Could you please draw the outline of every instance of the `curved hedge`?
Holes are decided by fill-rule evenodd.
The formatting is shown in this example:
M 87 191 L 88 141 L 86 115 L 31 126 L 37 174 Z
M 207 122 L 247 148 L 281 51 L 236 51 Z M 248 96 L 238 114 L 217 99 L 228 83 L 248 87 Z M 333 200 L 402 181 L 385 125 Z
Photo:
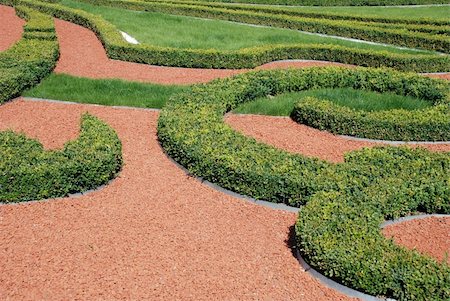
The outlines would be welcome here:
M 59 51 L 58 44 L 55 37 L 53 21 L 49 16 L 43 14 L 25 7 L 18 6 L 16 9 L 17 14 L 27 20 L 27 24 L 24 28 L 24 33 L 21 40 L 4 52 L 0 52 L 0 104 L 20 94 L 24 90 L 33 86 L 50 73 L 53 69 L 59 56 Z M 0 0 L 0 3 L 11 4 L 1 0 Z
M 312 97 L 308 97 L 299 101 L 295 106 L 291 115 L 292 119 L 300 123 L 322 130 L 326 130 L 336 134 L 340 134 L 372 139 L 391 140 L 414 141 L 450 141 L 450 107 L 449 102 L 440 104 L 433 107 L 420 110 L 402 110 L 402 109 L 371 112 L 354 109 L 338 105 L 326 100 L 323 100 Z
M 374 149 L 372 158 L 357 152 L 347 156 L 347 163 L 368 164 L 376 168 L 385 168 L 377 159 L 383 157 L 382 164 L 386 164 L 385 156 L 390 156 L 392 168 L 406 164 L 414 165 L 414 173 L 409 174 L 404 172 L 377 180 L 370 186 L 363 189 L 342 191 L 321 192 L 312 197 L 308 204 L 300 210 L 296 228 L 298 248 L 309 264 L 327 276 L 336 279 L 346 285 L 373 295 L 389 296 L 401 300 L 450 300 L 450 267 L 444 262 L 440 263 L 429 257 L 396 245 L 391 239 L 386 239 L 380 231 L 380 225 L 384 220 L 412 214 L 418 211 L 430 213 L 450 213 L 450 153 L 430 156 L 428 152 L 419 149 L 412 151 L 390 149 L 380 152 Z
M 320 18 L 338 20 L 350 20 L 367 22 L 382 23 L 410 24 L 414 24 L 442 26 L 446 26 L 450 25 L 450 20 L 445 19 L 427 18 L 396 17 L 388 16 L 377 16 L 360 14 L 332 12 L 328 9 L 314 11 L 301 9 L 300 7 L 290 8 L 292 7 L 286 7 L 262 5 L 252 6 L 230 2 L 208 2 L 192 0 L 143 0 L 141 1 L 150 2 L 179 3 L 204 6 L 216 8 L 226 8 L 236 10 L 244 10 L 258 12 L 263 12 L 272 14 L 276 14 L 312 18 Z
M 448 1 L 444 0 L 324 0 L 259 0 L 211 0 L 212 2 L 237 3 L 259 4 L 282 5 L 321 6 L 374 6 L 397 5 L 415 5 L 438 4 L 448 4 Z
M 326 60 L 358 65 L 378 67 L 383 66 L 390 67 L 400 70 L 407 70 L 419 72 L 427 72 L 450 71 L 450 57 L 446 55 L 424 55 L 392 54 L 382 51 L 378 52 L 367 50 L 359 50 L 345 47 L 328 45 L 300 45 L 255 47 L 236 51 L 224 51 L 189 49 L 166 48 L 147 45 L 132 45 L 125 42 L 123 38 L 115 27 L 100 17 L 91 14 L 84 11 L 68 8 L 61 5 L 41 2 L 34 0 L 14 0 L 15 3 L 28 6 L 62 19 L 81 25 L 94 31 L 102 42 L 109 57 L 113 59 L 159 65 L 206 68 L 228 68 L 232 69 L 243 68 L 252 68 L 275 60 L 294 59 Z M 145 5 L 145 2 L 136 2 L 136 5 Z
M 356 173 L 362 177 L 357 181 L 365 181 L 362 175 L 365 166 L 353 171 L 313 159 L 287 153 L 257 142 L 234 131 L 223 123 L 223 115 L 240 103 L 250 101 L 262 96 L 320 88 L 329 88 L 346 87 L 381 92 L 389 92 L 401 95 L 407 95 L 426 99 L 434 103 L 443 102 L 448 103 L 448 83 L 412 74 L 405 74 L 385 69 L 308 68 L 300 70 L 284 70 L 253 72 L 194 88 L 190 93 L 177 96 L 161 111 L 158 127 L 158 136 L 167 153 L 195 174 L 231 190 L 258 198 L 278 202 L 284 202 L 293 205 L 304 204 L 312 194 L 327 187 L 333 187 L 345 177 L 352 177 Z
M 425 98 L 433 102 L 446 102 L 448 98 L 448 85 L 440 81 L 409 74 L 404 74 L 384 69 L 309 68 L 298 70 L 278 70 L 253 72 L 195 87 L 190 92 L 175 96 L 161 112 L 158 124 L 158 137 L 165 150 L 171 157 L 184 166 L 192 173 L 233 191 L 261 199 L 298 206 L 312 202 L 321 196 L 349 194 L 349 205 L 362 194 L 372 191 L 373 201 L 378 197 L 377 187 L 384 185 L 393 191 L 399 192 L 385 199 L 383 194 L 378 195 L 386 202 L 372 202 L 370 206 L 379 206 L 391 210 L 385 217 L 406 214 L 412 210 L 421 209 L 431 212 L 447 212 L 449 208 L 449 184 L 448 179 L 450 154 L 435 154 L 421 149 L 393 148 L 388 147 L 362 150 L 348 154 L 344 164 L 333 164 L 291 153 L 260 143 L 233 130 L 223 122 L 223 115 L 241 103 L 253 100 L 259 97 L 322 87 L 346 87 L 375 91 L 382 91 Z M 308 258 L 317 269 L 331 271 L 328 275 L 356 288 L 375 294 L 390 296 L 405 300 L 413 294 L 417 300 L 431 299 L 430 294 L 437 300 L 445 294 L 450 281 L 447 267 L 441 267 L 433 261 L 410 251 L 401 251 L 396 258 L 399 265 L 408 262 L 408 258 L 414 258 L 414 263 L 408 266 L 390 266 L 393 280 L 388 282 L 375 282 L 383 278 L 366 278 L 365 273 L 371 273 L 372 264 L 362 262 L 354 267 L 348 266 L 348 272 L 332 268 L 333 262 L 326 266 L 315 264 L 313 250 Z M 333 218 L 338 219 L 332 224 L 324 225 L 323 248 L 327 247 L 327 229 L 339 224 L 339 216 Z M 329 208 L 315 215 L 318 220 L 325 219 L 334 214 L 333 208 Z M 300 244 L 308 244 L 307 238 L 315 238 L 313 221 L 306 236 L 302 236 Z M 414 276 L 408 277 L 410 271 L 415 271 Z M 331 260 L 336 253 L 327 254 Z M 314 215 L 314 209 L 310 209 L 310 215 Z M 350 233 L 359 234 L 351 228 Z M 384 218 L 376 214 L 374 218 Z M 342 270 L 347 266 L 343 263 Z
M 8 203 L 67 196 L 71 193 L 81 192 L 98 187 L 116 176 L 122 165 L 122 150 L 121 143 L 115 131 L 96 117 L 86 114 L 82 118 L 80 136 L 76 140 L 66 143 L 63 150 L 45 151 L 39 142 L 16 133 L 10 131 L 0 132 L 0 183 L 0 202 Z

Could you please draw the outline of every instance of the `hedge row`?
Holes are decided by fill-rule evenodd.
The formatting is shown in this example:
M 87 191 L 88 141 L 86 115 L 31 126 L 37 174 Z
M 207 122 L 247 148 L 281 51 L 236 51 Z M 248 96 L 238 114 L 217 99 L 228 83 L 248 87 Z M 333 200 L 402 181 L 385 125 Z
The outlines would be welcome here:
M 122 158 L 121 143 L 115 131 L 106 124 L 95 117 L 85 114 L 82 118 L 81 129 L 79 138 L 66 144 L 63 150 L 45 151 L 39 142 L 21 135 L 10 131 L 0 132 L 0 155 L 2 159 L 0 163 L 0 202 L 17 202 L 67 196 L 71 193 L 82 192 L 99 186 L 106 183 L 117 175 L 122 165 Z
M 415 5 L 438 4 L 448 4 L 448 1 L 444 0 L 324 0 L 259 0 L 210 0 L 215 2 L 234 3 L 232 2 L 241 3 L 258 4 L 281 5 L 318 6 L 374 6 L 397 5 Z
M 449 183 L 441 179 L 448 178 L 450 165 L 441 161 L 448 162 L 450 154 L 436 154 L 423 150 L 388 148 L 367 149 L 348 155 L 344 164 L 333 164 L 291 153 L 260 143 L 233 130 L 223 122 L 223 115 L 240 104 L 263 96 L 319 88 L 347 87 L 366 90 L 387 92 L 424 98 L 434 103 L 448 103 L 448 85 L 441 81 L 425 78 L 412 74 L 405 74 L 383 69 L 310 68 L 298 70 L 278 70 L 253 72 L 195 87 L 190 92 L 174 96 L 161 113 L 158 123 L 158 137 L 166 152 L 174 159 L 194 174 L 230 190 L 260 199 L 298 206 L 311 202 L 323 194 L 348 193 L 353 197 L 375 186 L 397 181 L 402 185 L 396 185 L 400 192 L 395 203 L 388 202 L 384 206 L 393 210 L 392 216 L 405 214 L 412 203 L 418 199 L 430 211 L 448 211 Z M 361 261 L 344 276 L 360 270 L 354 277 L 366 286 L 351 285 L 367 292 L 405 299 L 417 290 L 416 299 L 422 300 L 442 297 L 449 282 L 448 273 L 441 269 L 436 279 L 431 272 L 418 265 L 402 266 L 407 270 L 421 271 L 413 278 L 407 278 L 401 269 L 390 270 L 391 274 L 400 277 L 394 281 L 378 282 L 365 276 L 371 271 L 364 269 L 364 260 L 369 258 L 354 257 Z M 404 263 L 408 256 L 418 256 L 406 251 L 396 257 Z M 320 212 L 316 217 L 325 219 L 335 211 Z M 342 280 L 340 275 L 331 268 L 332 277 Z M 379 283 L 386 283 L 386 288 L 378 290 Z M 323 245 L 327 245 L 327 237 L 322 237 Z M 432 260 L 420 258 L 428 264 Z M 423 183 L 423 187 L 416 188 L 419 183 Z M 441 278 L 443 272 L 448 278 Z
M 29 26 L 25 26 L 25 31 L 21 40 L 6 51 L 0 53 L 0 104 L 20 94 L 24 90 L 35 85 L 44 77 L 50 73 L 53 69 L 59 56 L 59 50 L 55 35 L 53 28 L 53 20 L 49 17 L 43 14 L 24 7 L 16 7 L 16 11 L 29 22 Z M 7 4 L 12 4 L 8 1 L 0 0 L 0 3 Z
M 450 141 L 450 105 L 447 103 L 420 110 L 391 110 L 372 112 L 354 109 L 338 105 L 326 100 L 323 100 L 312 97 L 307 97 L 299 101 L 294 108 L 291 117 L 298 122 L 322 130 L 326 130 L 335 134 L 340 134 L 354 136 L 364 138 L 388 140 L 419 141 Z
M 158 135 L 163 146 L 170 155 L 196 175 L 201 176 L 224 187 L 259 199 L 287 203 L 293 205 L 304 204 L 311 195 L 328 187 L 335 187 L 339 180 L 346 177 L 347 171 L 337 174 L 326 163 L 283 152 L 259 143 L 237 133 L 223 123 L 223 114 L 235 107 L 240 103 L 253 100 L 257 97 L 318 88 L 341 88 L 346 87 L 381 92 L 388 92 L 422 98 L 434 103 L 448 103 L 448 83 L 411 74 L 404 74 L 384 69 L 309 68 L 301 70 L 281 70 L 250 73 L 196 88 L 192 92 L 175 97 L 161 112 L 158 128 Z M 354 172 L 360 174 L 364 167 L 350 173 L 352 178 Z
M 367 164 L 375 168 L 385 168 L 388 163 L 390 170 L 407 165 L 415 166 L 409 174 L 407 170 L 381 178 L 368 187 L 354 190 L 350 186 L 347 190 L 323 192 L 316 194 L 300 211 L 296 226 L 297 244 L 302 256 L 312 266 L 327 276 L 335 279 L 348 286 L 373 295 L 386 296 L 401 300 L 432 300 L 441 301 L 450 299 L 450 266 L 444 262 L 440 263 L 433 259 L 397 245 L 390 239 L 386 239 L 380 232 L 380 225 L 384 220 L 412 214 L 418 211 L 430 213 L 450 213 L 450 185 L 447 178 L 450 173 L 450 153 L 432 155 L 424 150 L 389 149 L 383 150 L 374 149 L 353 153 L 346 158 L 348 163 Z
M 246 23 L 286 28 L 324 34 L 328 34 L 371 41 L 384 43 L 408 47 L 419 48 L 450 53 L 450 40 L 445 36 L 401 29 L 397 28 L 381 28 L 373 24 L 349 20 L 334 20 L 319 18 L 308 18 L 296 16 L 282 15 L 244 10 L 238 10 L 222 8 L 215 8 L 199 5 L 198 6 L 181 3 L 147 2 L 132 0 L 81 0 L 96 5 L 106 5 L 128 9 L 141 10 L 208 18 L 213 18 Z
M 214 8 L 225 8 L 237 10 L 243 10 L 268 13 L 311 18 L 322 18 L 336 20 L 350 20 L 367 22 L 384 23 L 410 24 L 433 25 L 447 26 L 450 25 L 450 20 L 431 18 L 416 18 L 368 15 L 347 13 L 332 12 L 328 10 L 324 11 L 317 11 L 303 10 L 298 7 L 294 8 L 286 7 L 262 6 L 263 5 L 252 6 L 228 2 L 209 2 L 190 0 L 141 0 L 147 2 L 158 2 L 180 4 L 185 4 L 206 6 Z
M 126 43 L 115 27 L 100 17 L 93 15 L 81 10 L 72 9 L 59 5 L 30 0 L 14 0 L 15 3 L 25 5 L 57 17 L 80 25 L 94 31 L 102 42 L 110 58 L 141 63 L 170 66 L 208 68 L 227 68 L 231 69 L 244 68 L 253 68 L 272 61 L 288 59 L 298 59 L 325 60 L 364 66 L 379 67 L 383 66 L 403 70 L 419 72 L 438 72 L 450 71 L 450 57 L 441 55 L 423 55 L 393 54 L 381 51 L 361 50 L 338 46 L 326 45 L 305 45 L 271 46 L 250 48 L 237 51 L 224 51 L 166 48 L 144 45 L 133 45 Z

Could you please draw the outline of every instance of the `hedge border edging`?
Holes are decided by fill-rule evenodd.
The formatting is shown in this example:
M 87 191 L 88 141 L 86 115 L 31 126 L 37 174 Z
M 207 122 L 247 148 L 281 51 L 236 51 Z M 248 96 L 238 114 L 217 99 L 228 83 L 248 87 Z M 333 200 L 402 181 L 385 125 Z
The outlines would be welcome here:
M 450 71 L 450 56 L 442 55 L 417 55 L 391 54 L 366 50 L 356 50 L 345 47 L 329 45 L 319 45 L 315 44 L 249 48 L 238 51 L 226 51 L 194 50 L 167 48 L 145 45 L 131 45 L 125 42 L 114 25 L 101 18 L 81 10 L 76 10 L 59 5 L 31 0 L 11 0 L 16 3 L 28 6 L 67 21 L 75 23 L 92 30 L 104 45 L 106 52 L 110 58 L 141 63 L 170 66 L 206 68 L 228 68 L 232 69 L 247 68 L 253 68 L 269 62 L 286 59 L 301 59 L 324 60 L 367 66 L 377 67 L 384 66 L 404 70 L 427 72 Z

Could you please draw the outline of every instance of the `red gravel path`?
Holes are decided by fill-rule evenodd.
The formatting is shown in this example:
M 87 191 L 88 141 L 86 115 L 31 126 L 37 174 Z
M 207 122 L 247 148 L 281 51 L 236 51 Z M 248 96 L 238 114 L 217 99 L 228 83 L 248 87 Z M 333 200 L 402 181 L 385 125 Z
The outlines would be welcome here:
M 23 27 L 25 23 L 23 20 L 16 16 L 14 8 L 8 6 L 0 5 L 0 51 L 4 51 L 10 47 L 20 39 L 23 31 Z
M 272 210 L 242 201 L 214 190 L 187 176 L 165 157 L 157 141 L 156 132 L 158 112 L 133 109 L 122 109 L 97 106 L 36 102 L 19 100 L 0 106 L 0 130 L 11 128 L 37 138 L 48 148 L 61 147 L 65 141 L 75 138 L 82 113 L 88 111 L 109 123 L 117 132 L 123 144 L 124 168 L 119 177 L 105 188 L 78 198 L 66 198 L 15 205 L 0 205 L 0 300 L 317 300 L 350 300 L 335 291 L 325 287 L 302 270 L 286 244 L 290 227 L 295 223 L 296 214 Z
M 392 237 L 397 244 L 405 246 L 411 249 L 417 249 L 420 253 L 430 255 L 440 261 L 446 260 L 447 263 L 450 264 L 450 218 L 446 217 L 443 218 L 432 217 L 428 218 L 412 220 L 389 226 L 383 229 L 383 234 L 387 237 Z
M 225 118 L 225 122 L 235 129 L 260 141 L 291 152 L 303 154 L 307 156 L 319 158 L 333 162 L 343 162 L 344 158 L 344 153 L 366 147 L 370 147 L 382 144 L 351 140 L 322 131 L 297 123 L 288 117 L 278 117 L 258 115 L 246 115 L 228 114 Z M 433 151 L 450 151 L 450 144 L 425 145 L 421 145 Z

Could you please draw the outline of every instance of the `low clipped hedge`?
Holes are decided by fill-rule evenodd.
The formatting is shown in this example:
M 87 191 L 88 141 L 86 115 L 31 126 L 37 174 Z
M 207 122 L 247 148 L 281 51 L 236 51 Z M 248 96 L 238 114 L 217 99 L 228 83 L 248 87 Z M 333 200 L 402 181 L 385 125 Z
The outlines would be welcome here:
M 56 40 L 54 31 L 53 20 L 48 16 L 28 8 L 18 6 L 16 9 L 17 13 L 28 21 L 22 39 L 6 51 L 0 53 L 0 104 L 16 96 L 20 95 L 22 91 L 35 85 L 52 71 L 59 56 L 59 48 Z M 11 4 L 6 1 L 0 0 L 0 3 L 7 4 Z
M 168 3 L 155 1 L 153 2 L 145 2 L 133 0 L 84 0 L 82 1 L 96 5 L 107 5 L 126 9 L 141 10 L 198 17 L 219 19 L 254 24 L 286 28 L 311 32 L 316 33 L 336 35 L 340 36 L 415 48 L 425 49 L 450 53 L 450 42 L 447 36 L 427 33 L 413 30 L 409 31 L 402 28 L 394 27 L 390 28 L 391 24 L 384 24 L 384 27 L 378 27 L 377 23 L 352 20 L 338 20 L 288 15 L 273 14 L 270 12 L 252 11 L 240 9 L 232 9 L 199 5 L 186 4 L 182 2 L 176 2 Z M 404 28 L 408 28 L 407 24 Z
M 354 109 L 338 105 L 326 100 L 323 100 L 312 97 L 307 97 L 299 101 L 296 105 L 291 115 L 292 119 L 300 123 L 322 130 L 326 130 L 335 134 L 340 134 L 372 139 L 414 141 L 450 141 L 450 106 L 448 102 L 437 105 L 430 108 L 419 110 L 391 110 L 372 112 Z
M 125 42 L 116 27 L 100 17 L 91 14 L 84 11 L 68 8 L 61 5 L 41 2 L 34 0 L 13 0 L 17 4 L 25 5 L 51 15 L 80 25 L 94 31 L 102 42 L 109 57 L 113 59 L 159 65 L 186 67 L 209 68 L 228 68 L 232 69 L 243 68 L 252 68 L 275 60 L 294 59 L 329 60 L 343 63 L 377 67 L 382 66 L 390 67 L 400 70 L 407 70 L 419 72 L 427 72 L 450 71 L 450 57 L 445 55 L 421 55 L 391 54 L 383 51 L 379 52 L 367 50 L 359 50 L 345 47 L 328 45 L 284 45 L 249 48 L 236 51 L 225 51 L 167 48 L 140 44 L 135 46 Z
M 315 223 L 320 221 L 333 219 L 333 223 L 321 224 L 323 234 L 320 238 L 321 243 L 317 248 L 325 249 L 336 241 L 330 229 L 353 235 L 363 243 L 365 232 L 357 228 L 351 228 L 347 218 L 341 226 L 340 213 L 335 214 L 334 206 L 316 212 L 314 205 L 320 197 L 336 196 L 335 207 L 344 206 L 338 196 L 348 194 L 348 206 L 366 200 L 358 197 L 365 194 L 373 200 L 361 214 L 374 207 L 385 215 L 376 213 L 366 218 L 371 224 L 362 226 L 379 231 L 377 227 L 382 219 L 406 214 L 414 210 L 423 210 L 429 212 L 449 212 L 449 193 L 450 153 L 438 154 L 419 149 L 383 147 L 363 150 L 347 154 L 345 163 L 335 164 L 286 152 L 258 142 L 235 131 L 223 122 L 223 115 L 240 104 L 260 97 L 317 88 L 344 87 L 374 91 L 381 91 L 426 98 L 435 103 L 447 101 L 448 86 L 441 81 L 384 69 L 309 68 L 298 70 L 277 70 L 253 72 L 195 87 L 190 92 L 174 96 L 161 112 L 158 124 L 158 137 L 167 154 L 188 169 L 191 173 L 231 190 L 260 199 L 297 206 L 307 204 L 308 215 L 301 209 L 301 222 L 297 225 L 299 242 L 302 251 L 314 267 L 331 277 L 355 288 L 377 295 L 383 295 L 404 300 L 435 300 L 445 300 L 450 280 L 447 267 L 411 251 L 399 250 L 392 243 L 376 238 L 393 250 L 388 255 L 394 256 L 382 274 L 370 275 L 377 262 L 367 253 L 363 255 L 361 245 L 355 246 L 355 252 L 346 261 L 335 263 L 331 260 L 340 259 L 344 249 L 332 250 L 325 257 L 329 262 L 314 261 L 316 252 L 313 246 L 308 254 L 305 245 L 315 245 Z M 364 250 L 370 251 L 372 240 Z M 379 253 L 387 249 L 372 248 Z
M 143 0 L 141 1 L 150 2 L 179 3 L 185 4 L 198 5 L 216 8 L 226 8 L 236 10 L 243 10 L 293 16 L 312 18 L 320 18 L 338 20 L 349 20 L 380 23 L 413 24 L 429 25 L 442 26 L 446 26 L 450 25 L 450 20 L 433 18 L 426 18 L 422 17 L 418 18 L 390 16 L 379 16 L 359 14 L 355 14 L 348 12 L 343 13 L 337 12 L 333 12 L 328 9 L 321 11 L 304 10 L 298 7 L 293 8 L 287 7 L 263 6 L 264 5 L 251 6 L 234 2 L 216 2 L 208 1 L 208 2 L 192 0 Z
M 326 1 L 320 0 L 211 0 L 211 2 L 221 2 L 228 3 L 230 2 L 256 4 L 281 5 L 290 5 L 313 6 L 374 6 L 397 5 L 415 5 L 438 4 L 446 4 L 449 2 L 445 0 L 324 0 Z
M 295 205 L 304 204 L 310 196 L 326 187 L 335 187 L 343 178 L 354 177 L 355 173 L 359 174 L 363 186 L 367 179 L 362 175 L 364 167 L 350 172 L 344 168 L 330 167 L 328 163 L 290 154 L 259 143 L 236 132 L 223 123 L 223 115 L 240 103 L 250 101 L 262 96 L 320 88 L 341 88 L 346 87 L 381 92 L 388 92 L 422 98 L 435 103 L 448 103 L 448 83 L 438 80 L 423 77 L 413 74 L 405 74 L 385 69 L 361 69 L 331 68 L 310 68 L 299 70 L 284 70 L 253 72 L 230 79 L 216 81 L 210 84 L 194 88 L 191 93 L 177 96 L 161 111 L 158 127 L 158 137 L 168 154 L 195 174 L 231 190 L 265 200 Z
M 60 150 L 45 151 L 39 142 L 16 133 L 10 131 L 0 132 L 0 183 L 0 202 L 4 203 L 25 201 L 67 196 L 71 193 L 82 192 L 99 186 L 106 183 L 117 175 L 122 165 L 122 150 L 121 143 L 115 131 L 96 117 L 86 114 L 82 118 L 81 129 L 79 138 L 65 144 L 64 149 Z
M 373 295 L 386 296 L 400 300 L 432 300 L 441 301 L 450 299 L 450 266 L 444 262 L 440 263 L 433 259 L 397 245 L 390 239 L 386 239 L 380 231 L 380 225 L 385 220 L 419 212 L 450 214 L 450 187 L 448 175 L 450 174 L 450 153 L 432 154 L 422 149 L 411 150 L 400 148 L 398 149 L 375 149 L 352 153 L 346 159 L 347 163 L 368 164 L 374 168 L 386 168 L 386 164 L 391 165 L 390 170 L 412 164 L 414 173 L 403 171 L 378 179 L 371 185 L 363 189 L 332 191 L 318 193 L 300 210 L 298 220 L 295 227 L 299 251 L 312 267 L 348 286 Z

